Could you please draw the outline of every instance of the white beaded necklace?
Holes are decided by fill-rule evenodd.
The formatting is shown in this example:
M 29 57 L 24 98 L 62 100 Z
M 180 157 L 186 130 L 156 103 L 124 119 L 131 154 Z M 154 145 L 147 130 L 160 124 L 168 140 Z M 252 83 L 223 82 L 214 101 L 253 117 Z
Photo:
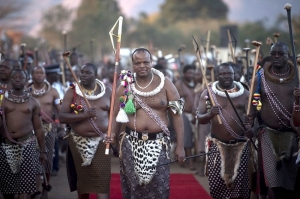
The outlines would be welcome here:
M 103 82 L 97 79 L 95 79 L 95 83 L 98 84 L 98 85 L 101 89 L 100 93 L 96 95 L 86 95 L 86 98 L 89 100 L 95 100 L 101 98 L 105 93 L 106 88 Z M 76 84 L 77 83 L 74 83 L 75 87 L 75 90 L 77 94 L 83 97 L 83 95 L 80 89 L 79 88 Z
M 141 87 L 137 82 L 136 78 L 135 77 L 135 82 L 140 89 L 144 89 L 148 87 L 152 82 L 154 77 L 152 70 L 151 72 L 152 76 L 151 80 L 145 87 Z M 136 75 L 136 73 L 134 73 L 134 78 Z
M 244 88 L 240 82 L 233 81 L 233 83 L 239 87 L 239 91 L 232 93 L 228 93 L 230 97 L 231 98 L 235 98 L 242 95 L 244 92 Z M 226 95 L 224 91 L 222 91 L 218 90 L 216 85 L 220 82 L 218 81 L 217 81 L 213 83 L 211 87 L 212 91 L 217 95 L 222 97 L 226 97 Z
M 140 96 L 147 97 L 153 96 L 159 93 L 162 89 L 164 85 L 165 79 L 164 74 L 161 72 L 153 68 L 151 68 L 151 72 L 154 74 L 159 76 L 161 81 L 158 87 L 153 90 L 154 91 L 147 92 L 143 92 L 136 89 L 135 84 L 131 84 L 131 88 L 133 92 Z

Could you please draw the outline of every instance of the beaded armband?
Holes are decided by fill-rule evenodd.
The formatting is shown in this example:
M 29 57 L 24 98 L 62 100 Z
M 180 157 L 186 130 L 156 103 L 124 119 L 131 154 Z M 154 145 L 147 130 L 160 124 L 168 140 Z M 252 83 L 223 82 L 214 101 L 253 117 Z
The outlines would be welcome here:
M 206 95 L 205 98 L 205 102 L 207 110 L 207 113 L 209 113 L 211 109 L 211 104 L 209 96 Z
M 174 114 L 182 115 L 185 105 L 185 100 L 182 98 L 179 99 L 175 101 L 169 101 L 168 104 L 168 108 L 169 106 Z
M 293 107 L 294 111 L 299 112 L 300 110 L 300 105 L 297 105 L 294 101 L 294 106 Z

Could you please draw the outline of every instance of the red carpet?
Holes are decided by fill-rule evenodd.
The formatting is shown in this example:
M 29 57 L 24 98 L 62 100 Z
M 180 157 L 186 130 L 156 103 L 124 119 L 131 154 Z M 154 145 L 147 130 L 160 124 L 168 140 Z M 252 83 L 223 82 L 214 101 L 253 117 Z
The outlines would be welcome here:
M 205 190 L 198 182 L 194 177 L 193 174 L 171 174 L 170 180 L 170 184 L 171 192 L 170 199 L 187 199 L 196 198 L 207 199 L 211 199 L 210 195 L 205 191 Z M 122 199 L 121 188 L 120 179 L 120 175 L 118 174 L 112 174 L 111 180 L 111 184 L 110 193 L 111 194 L 110 199 Z M 89 199 L 97 199 L 96 195 L 92 194 Z

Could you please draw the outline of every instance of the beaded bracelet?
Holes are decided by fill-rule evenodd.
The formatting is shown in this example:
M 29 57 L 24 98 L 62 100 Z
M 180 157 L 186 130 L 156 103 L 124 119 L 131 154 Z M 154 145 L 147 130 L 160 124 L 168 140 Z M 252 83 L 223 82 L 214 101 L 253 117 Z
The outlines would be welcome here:
M 43 151 L 40 150 L 39 153 L 47 153 L 48 151 L 47 150 Z
M 300 105 L 297 105 L 294 101 L 294 111 L 299 112 L 300 110 Z

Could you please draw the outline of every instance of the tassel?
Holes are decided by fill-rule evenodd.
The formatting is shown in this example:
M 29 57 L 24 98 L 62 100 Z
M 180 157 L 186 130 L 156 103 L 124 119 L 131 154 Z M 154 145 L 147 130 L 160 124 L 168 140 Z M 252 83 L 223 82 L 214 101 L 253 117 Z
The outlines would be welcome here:
M 132 100 L 133 98 L 134 97 L 130 95 L 128 98 L 128 100 L 124 108 L 124 111 L 128 114 L 134 114 L 136 111 L 135 107 Z
M 129 119 L 127 115 L 124 110 L 125 109 L 120 108 L 118 114 L 116 118 L 116 121 L 121 123 L 125 123 L 129 122 Z

